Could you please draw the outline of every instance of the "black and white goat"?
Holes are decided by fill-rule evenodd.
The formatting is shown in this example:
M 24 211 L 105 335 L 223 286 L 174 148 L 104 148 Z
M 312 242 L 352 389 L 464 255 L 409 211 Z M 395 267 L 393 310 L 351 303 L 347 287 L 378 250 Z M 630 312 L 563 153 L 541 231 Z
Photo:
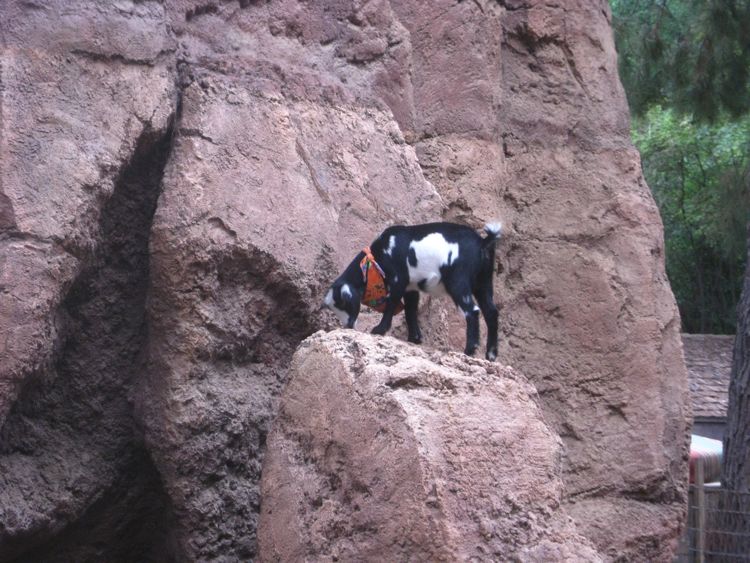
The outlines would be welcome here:
M 500 224 L 487 224 L 484 229 L 487 235 L 484 239 L 470 227 L 444 222 L 410 226 L 393 226 L 386 229 L 368 248 L 384 276 L 387 290 L 382 319 L 371 333 L 383 335 L 391 328 L 392 318 L 403 297 L 409 342 L 421 343 L 422 339 L 417 316 L 420 291 L 433 295 L 448 294 L 465 316 L 467 325 L 465 354 L 473 355 L 479 344 L 479 310 L 483 315 L 488 329 L 486 359 L 493 360 L 497 357 L 498 327 L 498 312 L 493 300 L 493 271 L 496 242 L 500 234 Z M 337 315 L 345 327 L 354 328 L 367 283 L 361 265 L 368 255 L 362 250 L 334 282 L 325 297 L 324 304 Z

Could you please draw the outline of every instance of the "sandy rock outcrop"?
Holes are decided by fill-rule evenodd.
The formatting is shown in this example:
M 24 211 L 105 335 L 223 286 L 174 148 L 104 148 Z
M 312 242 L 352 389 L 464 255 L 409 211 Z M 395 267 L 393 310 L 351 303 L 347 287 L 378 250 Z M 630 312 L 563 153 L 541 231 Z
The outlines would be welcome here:
M 560 507 L 563 488 L 560 438 L 544 423 L 534 387 L 512 369 L 452 352 L 446 353 L 423 349 L 389 337 L 380 338 L 350 331 L 339 330 L 328 333 L 319 332 L 304 341 L 294 356 L 263 466 L 261 514 L 259 532 L 259 561 L 497 561 L 602 561 L 595 549 L 580 535 Z

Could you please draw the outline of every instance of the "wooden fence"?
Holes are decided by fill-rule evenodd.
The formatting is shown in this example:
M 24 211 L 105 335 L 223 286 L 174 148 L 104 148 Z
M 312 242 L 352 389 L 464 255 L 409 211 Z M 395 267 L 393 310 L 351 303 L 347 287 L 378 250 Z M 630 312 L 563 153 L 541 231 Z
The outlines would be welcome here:
M 729 563 L 750 562 L 750 492 L 725 490 L 716 484 L 706 484 L 704 480 L 705 470 L 702 460 L 696 460 L 695 469 L 694 484 L 690 484 L 688 520 L 687 527 L 681 541 L 675 561 L 679 563 Z

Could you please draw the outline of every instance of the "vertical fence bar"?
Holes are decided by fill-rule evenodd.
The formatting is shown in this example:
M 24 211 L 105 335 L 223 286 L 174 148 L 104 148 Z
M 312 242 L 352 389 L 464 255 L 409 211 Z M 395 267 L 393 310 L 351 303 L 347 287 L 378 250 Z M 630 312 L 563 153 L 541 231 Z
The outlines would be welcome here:
M 692 563 L 697 560 L 697 552 L 694 550 L 696 542 L 694 532 L 696 528 L 696 503 L 695 499 L 696 495 L 695 484 L 691 483 L 688 488 L 688 509 L 687 528 L 683 537 L 685 542 L 684 551 L 684 559 L 681 560 L 681 563 Z
M 704 465 L 704 459 L 698 458 L 695 465 L 695 492 L 697 516 L 696 521 L 696 531 L 697 535 L 696 542 L 697 555 L 696 560 L 699 563 L 705 563 L 706 533 L 706 512 L 704 478 L 705 480 Z

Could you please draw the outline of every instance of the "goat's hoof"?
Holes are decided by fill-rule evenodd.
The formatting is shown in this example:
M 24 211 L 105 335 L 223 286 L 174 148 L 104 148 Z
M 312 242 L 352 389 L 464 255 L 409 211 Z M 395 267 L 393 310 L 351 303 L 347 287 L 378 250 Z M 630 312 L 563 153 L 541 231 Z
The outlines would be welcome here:
M 486 354 L 486 359 L 491 362 L 495 361 L 497 357 L 497 352 L 494 350 L 488 350 Z
M 384 336 L 387 330 L 379 326 L 375 326 L 371 331 L 371 334 Z
M 464 351 L 465 355 L 469 356 L 473 356 L 477 348 L 476 346 L 472 347 L 467 347 Z
M 417 335 L 419 336 L 409 336 L 408 338 L 408 342 L 415 344 L 421 344 L 423 341 L 421 335 Z

